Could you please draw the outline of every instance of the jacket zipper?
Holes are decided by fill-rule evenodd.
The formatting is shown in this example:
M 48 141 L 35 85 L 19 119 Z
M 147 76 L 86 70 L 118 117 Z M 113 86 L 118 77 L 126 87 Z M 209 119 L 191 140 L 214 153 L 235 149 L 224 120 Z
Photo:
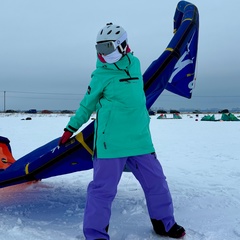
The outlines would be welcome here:
M 124 70 L 129 77 L 131 78 L 131 76 L 128 70 Z
M 93 152 L 94 152 L 94 156 L 98 157 L 97 156 L 97 144 L 96 146 L 97 141 L 98 127 L 98 111 L 96 114 L 96 121 L 97 125 L 96 130 L 95 142 L 94 147 L 95 145 Z

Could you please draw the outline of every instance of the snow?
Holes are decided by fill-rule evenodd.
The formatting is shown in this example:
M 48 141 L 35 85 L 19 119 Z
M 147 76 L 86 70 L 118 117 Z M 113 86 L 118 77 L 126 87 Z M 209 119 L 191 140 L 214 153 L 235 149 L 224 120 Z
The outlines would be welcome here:
M 176 221 L 186 229 L 184 240 L 234 240 L 240 239 L 240 194 L 239 187 L 240 177 L 239 148 L 240 122 L 200 122 L 201 116 L 183 114 L 182 119 L 160 120 L 155 116 L 151 116 L 151 130 L 156 152 L 165 172 L 171 192 L 174 203 Z M 23 184 L 0 189 L 0 239 L 7 240 L 75 240 L 84 239 L 82 232 L 82 223 L 87 187 L 92 177 L 92 170 L 70 174 L 46 179 L 34 184 Z M 118 193 L 113 203 L 109 233 L 112 240 L 132 240 L 165 239 L 154 234 L 148 217 L 144 195 L 138 183 L 131 173 L 124 172 L 118 189 Z M 10 139 L 13 155 L 17 159 L 61 135 L 70 115 L 53 114 L 49 115 L 31 115 L 32 120 L 21 120 L 30 116 L 19 114 L 0 114 L 0 135 Z M 216 120 L 221 117 L 216 115 Z

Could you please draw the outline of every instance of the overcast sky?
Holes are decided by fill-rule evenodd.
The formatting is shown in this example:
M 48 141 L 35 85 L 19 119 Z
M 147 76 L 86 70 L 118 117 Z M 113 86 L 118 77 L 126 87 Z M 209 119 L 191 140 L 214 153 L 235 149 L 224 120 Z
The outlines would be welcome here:
M 0 0 L 0 110 L 7 109 L 23 110 L 33 108 L 40 110 L 47 109 L 76 109 L 86 90 L 92 72 L 95 68 L 96 61 L 95 42 L 97 33 L 108 21 L 123 26 L 128 33 L 129 44 L 135 55 L 140 59 L 143 73 L 152 61 L 159 57 L 165 49 L 173 36 L 173 18 L 178 0 L 161 1 L 157 0 L 143 1 L 139 0 L 105 1 L 57 0 Z M 169 109 L 192 108 L 196 109 L 219 108 L 233 108 L 240 107 L 240 35 L 239 31 L 240 27 L 239 17 L 240 1 L 236 0 L 225 1 L 221 0 L 204 1 L 200 0 L 189 1 L 198 7 L 200 18 L 200 25 L 197 70 L 197 80 L 192 99 L 186 99 L 168 92 L 165 90 L 153 106 L 160 108 Z M 4 105 L 4 90 L 6 96 Z

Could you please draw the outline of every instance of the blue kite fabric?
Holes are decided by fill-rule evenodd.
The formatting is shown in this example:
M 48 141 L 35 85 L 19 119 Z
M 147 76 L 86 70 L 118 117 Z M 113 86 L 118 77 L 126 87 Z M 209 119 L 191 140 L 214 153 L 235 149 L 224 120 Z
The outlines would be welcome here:
M 143 75 L 145 86 L 144 88 L 147 100 L 147 108 L 150 108 L 160 95 L 165 89 L 173 93 L 187 98 L 191 98 L 193 89 L 195 85 L 195 71 L 197 56 L 199 28 L 199 16 L 197 6 L 185 1 L 180 1 L 177 6 L 174 18 L 174 35 L 166 49 L 159 58 L 152 62 L 152 63 L 148 68 Z
M 197 56 L 199 24 L 199 17 L 198 10 L 196 6 L 186 1 L 180 1 L 177 6 L 174 18 L 174 35 L 166 49 L 157 59 L 153 61 L 143 75 L 144 85 L 144 89 L 146 97 L 147 107 L 149 109 L 165 89 L 173 93 L 187 98 L 191 98 L 195 80 L 195 71 Z M 50 177 L 74 172 L 87 170 L 93 168 L 92 159 L 92 155 L 94 131 L 94 120 L 80 132 L 71 138 L 71 140 L 62 146 L 58 146 L 60 137 L 40 147 L 19 159 L 13 164 L 5 170 L 0 172 L 0 188 L 30 181 L 39 180 Z

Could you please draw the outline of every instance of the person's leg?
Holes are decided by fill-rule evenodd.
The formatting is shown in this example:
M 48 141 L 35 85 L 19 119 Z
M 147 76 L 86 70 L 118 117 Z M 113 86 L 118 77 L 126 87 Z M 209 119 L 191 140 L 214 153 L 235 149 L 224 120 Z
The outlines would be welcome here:
M 157 220 L 161 220 L 163 223 L 166 231 L 169 231 L 175 223 L 174 215 L 173 210 L 173 205 L 171 196 L 165 176 L 162 169 L 161 165 L 157 159 L 156 160 L 155 154 L 148 154 L 144 155 L 141 155 L 129 158 L 127 162 L 128 167 L 130 168 L 136 178 L 137 178 L 141 185 L 145 194 L 149 215 L 151 219 Z
M 185 229 L 177 224 L 175 221 L 173 213 L 173 205 L 171 196 L 166 179 L 163 172 L 161 165 L 154 154 L 143 155 L 134 157 L 130 157 L 127 162 L 129 167 L 135 176 L 139 181 L 144 191 L 147 203 L 149 213 L 153 227 L 154 231 L 158 234 L 164 236 L 168 236 L 172 238 L 180 238 L 185 235 Z
M 96 157 L 93 161 L 93 170 L 94 168 L 93 180 L 88 187 L 86 204 L 84 216 L 83 229 L 84 234 L 87 240 L 100 239 L 104 239 L 108 240 L 109 236 L 107 232 L 110 218 L 111 214 L 111 206 L 115 196 L 117 192 L 117 186 L 121 177 L 126 162 L 126 158 L 106 159 L 96 159 Z

